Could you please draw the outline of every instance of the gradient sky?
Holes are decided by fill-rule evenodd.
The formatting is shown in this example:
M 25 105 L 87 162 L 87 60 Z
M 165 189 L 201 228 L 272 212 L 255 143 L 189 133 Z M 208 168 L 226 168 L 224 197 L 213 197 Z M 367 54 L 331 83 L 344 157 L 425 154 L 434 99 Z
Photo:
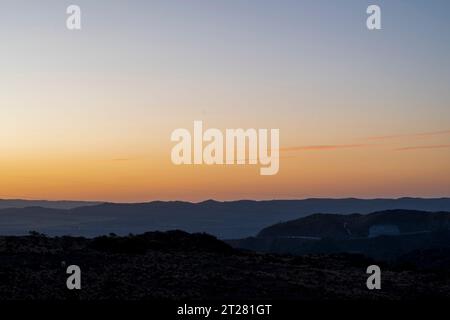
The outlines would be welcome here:
M 260 0 L 98 1 L 0 0 L 0 198 L 73 199 L 120 201 L 231 199 L 251 198 L 256 199 L 322 197 L 353 197 L 450 196 L 450 2 L 445 0 L 338 1 Z M 177 128 L 192 128 L 193 120 L 203 120 L 205 127 L 230 128 L 279 128 L 282 148 L 279 174 L 274 176 L 259 176 L 259 166 L 174 166 L 170 159 L 170 133 Z M 66 6 L 76 4 L 82 8 L 82 31 L 72 32 L 65 29 Z M 370 31 L 365 27 L 366 9 L 369 4 L 379 4 L 382 10 L 382 31 Z

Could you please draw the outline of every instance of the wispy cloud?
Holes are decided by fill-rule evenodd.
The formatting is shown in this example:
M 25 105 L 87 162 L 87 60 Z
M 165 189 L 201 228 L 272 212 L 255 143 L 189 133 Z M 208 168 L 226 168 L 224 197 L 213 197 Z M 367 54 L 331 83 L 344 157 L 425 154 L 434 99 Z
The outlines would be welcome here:
M 301 151 L 328 150 L 349 149 L 367 147 L 372 145 L 369 144 L 342 144 L 338 145 L 318 145 L 298 146 L 286 147 L 280 148 L 280 151 Z
M 408 151 L 412 150 L 431 149 L 437 149 L 450 148 L 450 144 L 445 144 L 443 145 L 439 145 L 417 146 L 413 146 L 403 147 L 395 149 L 397 151 Z
M 450 135 L 450 130 L 442 130 L 440 131 L 424 132 L 418 133 L 402 134 L 375 136 L 364 138 L 367 140 L 380 141 L 380 143 L 370 144 L 371 143 L 349 144 L 341 144 L 319 145 L 311 145 L 299 146 L 283 147 L 279 149 L 281 152 L 298 151 L 319 151 L 347 149 L 362 148 L 364 147 L 381 146 L 385 144 L 381 143 L 384 140 L 407 138 L 422 138 L 446 135 Z M 398 151 L 402 151 L 426 149 L 437 149 L 450 148 L 450 144 L 440 144 L 438 145 L 419 145 L 413 146 L 399 147 L 392 150 Z
M 424 132 L 420 133 L 402 134 L 391 135 L 377 136 L 368 137 L 367 139 L 370 140 L 386 140 L 393 139 L 408 138 L 412 138 L 429 137 L 443 135 L 450 135 L 450 130 L 441 130 L 443 131 Z

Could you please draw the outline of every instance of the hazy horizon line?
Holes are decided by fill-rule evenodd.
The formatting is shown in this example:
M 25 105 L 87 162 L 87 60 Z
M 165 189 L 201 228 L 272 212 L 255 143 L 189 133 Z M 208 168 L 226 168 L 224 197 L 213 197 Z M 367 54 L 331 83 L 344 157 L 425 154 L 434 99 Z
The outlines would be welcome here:
M 121 201 L 99 200 L 55 200 L 41 199 L 19 198 L 0 198 L 0 201 L 11 201 L 44 202 L 62 202 L 73 203 L 77 202 L 82 203 L 107 204 L 140 204 L 158 202 L 179 202 L 197 204 L 208 202 L 217 202 L 221 203 L 247 201 L 258 202 L 281 201 L 294 201 L 317 200 L 393 200 L 411 199 L 430 200 L 450 199 L 450 195 L 446 196 L 438 196 L 432 197 L 412 196 L 390 197 L 340 197 L 316 197 L 294 198 L 275 198 L 259 199 L 241 198 L 230 200 L 219 200 L 214 198 L 210 198 L 198 201 L 180 200 L 173 199 L 171 200 L 158 200 L 158 199 L 142 201 Z

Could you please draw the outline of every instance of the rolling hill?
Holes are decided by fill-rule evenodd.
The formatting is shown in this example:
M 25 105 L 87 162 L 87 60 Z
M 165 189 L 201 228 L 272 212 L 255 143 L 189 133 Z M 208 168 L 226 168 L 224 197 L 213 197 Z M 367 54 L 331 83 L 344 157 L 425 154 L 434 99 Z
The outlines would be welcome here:
M 326 214 L 316 214 L 264 228 L 256 237 L 227 241 L 233 246 L 238 248 L 264 252 L 285 253 L 300 255 L 309 254 L 354 253 L 363 254 L 369 257 L 382 260 L 393 260 L 417 250 L 450 249 L 450 212 L 433 212 L 402 210 L 388 210 L 365 215 L 357 214 L 346 215 Z
M 264 228 L 282 221 L 287 221 L 320 212 L 327 213 L 351 214 L 356 212 L 362 214 L 383 210 L 399 209 L 435 211 L 450 211 L 450 198 L 433 199 L 402 198 L 400 199 L 376 199 L 372 200 L 352 199 L 316 199 L 294 200 L 252 201 L 243 200 L 239 201 L 220 202 L 211 200 L 197 203 L 175 201 L 169 202 L 157 201 L 145 203 L 121 204 L 107 203 L 64 209 L 44 208 L 40 207 L 12 208 L 0 210 L 0 234 L 7 235 L 23 235 L 33 230 L 50 235 L 75 235 L 91 237 L 106 234 L 113 232 L 119 235 L 126 235 L 130 233 L 141 233 L 149 231 L 178 229 L 190 232 L 206 232 L 223 239 L 233 239 L 254 236 Z

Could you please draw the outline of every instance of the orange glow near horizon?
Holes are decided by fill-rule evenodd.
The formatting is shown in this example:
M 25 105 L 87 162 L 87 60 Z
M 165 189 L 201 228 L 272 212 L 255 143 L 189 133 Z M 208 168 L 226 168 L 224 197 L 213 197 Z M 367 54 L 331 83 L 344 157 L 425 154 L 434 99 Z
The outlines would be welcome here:
M 199 201 L 207 199 L 227 200 L 244 199 L 284 199 L 318 197 L 355 197 L 368 198 L 414 196 L 431 197 L 448 196 L 447 190 L 450 190 L 450 162 L 449 149 L 441 148 L 413 149 L 400 152 L 395 145 L 366 145 L 355 147 L 323 147 L 288 148 L 280 154 L 280 172 L 274 176 L 259 176 L 259 165 L 186 165 L 176 166 L 171 163 L 169 150 L 160 150 L 158 154 L 142 154 L 135 157 L 113 157 L 99 153 L 89 153 L 82 155 L 67 154 L 58 156 L 51 154 L 37 158 L 32 155 L 0 160 L 0 198 L 44 199 L 53 200 L 87 200 L 121 202 L 136 202 L 156 200 L 176 200 Z

